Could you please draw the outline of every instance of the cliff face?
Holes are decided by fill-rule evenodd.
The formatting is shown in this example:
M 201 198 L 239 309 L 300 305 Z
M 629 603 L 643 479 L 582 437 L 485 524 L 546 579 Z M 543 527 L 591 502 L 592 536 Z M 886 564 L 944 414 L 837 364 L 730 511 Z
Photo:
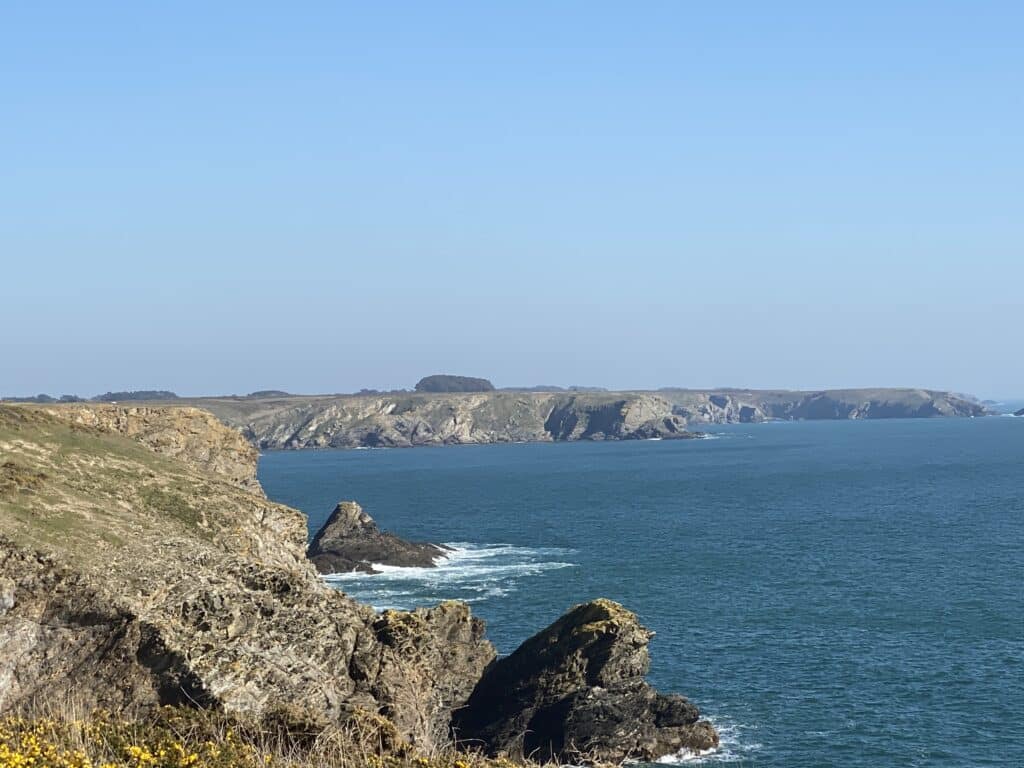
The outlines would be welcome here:
M 611 395 L 602 393 L 571 395 L 542 393 L 492 392 L 463 394 L 286 398 L 257 402 L 223 399 L 202 400 L 201 404 L 230 425 L 238 428 L 260 448 L 354 447 L 402 447 L 420 445 L 550 441 L 555 440 L 673 438 L 693 437 L 665 399 L 652 395 Z
M 101 431 L 123 435 L 141 443 L 157 453 L 179 459 L 195 469 L 221 476 L 234 483 L 252 490 L 261 490 L 256 477 L 258 453 L 236 430 L 226 427 L 210 413 L 196 408 L 173 408 L 124 406 L 89 404 L 72 408 L 62 407 L 47 408 L 44 412 L 58 419 L 67 421 L 76 426 L 91 427 Z
M 758 422 L 770 419 L 795 420 L 828 420 L 896 418 L 959 417 L 983 416 L 989 413 L 983 404 L 966 397 L 946 392 L 917 389 L 859 389 L 802 392 L 751 390 L 716 390 L 712 392 L 685 390 L 663 390 L 659 393 L 674 406 L 674 411 L 690 424 Z
M 466 393 L 335 396 L 296 396 L 263 398 L 211 398 L 192 401 L 238 429 L 259 448 L 356 447 L 403 447 L 419 445 L 694 437 L 689 429 L 709 424 L 814 419 L 906 418 L 986 415 L 985 406 L 971 399 L 945 392 L 907 389 L 840 390 L 809 392 L 752 390 L 723 390 L 703 391 L 668 389 L 655 392 L 619 392 L 551 393 L 527 391 L 503 391 Z
M 490 665 L 463 709 L 456 712 L 454 726 L 458 738 L 469 744 L 483 745 L 491 754 L 505 753 L 515 759 L 531 758 L 542 763 L 618 762 L 629 759 L 651 760 L 682 750 L 698 752 L 718 746 L 719 736 L 709 722 L 700 720 L 699 709 L 683 697 L 659 694 L 644 681 L 649 665 L 648 642 L 653 633 L 641 626 L 636 616 L 612 601 L 601 599 L 575 607 L 547 628 L 522 644 L 514 653 Z
M 466 606 L 452 603 L 416 613 L 381 616 L 323 584 L 305 556 L 307 529 L 303 515 L 246 488 L 254 463 L 244 472 L 225 456 L 256 455 L 214 419 L 187 412 L 89 407 L 57 413 L 31 407 L 0 407 L 0 710 L 34 699 L 65 695 L 118 710 L 197 701 L 232 710 L 268 714 L 285 708 L 312 722 L 338 721 L 359 709 L 393 712 L 404 736 L 423 746 L 447 735 L 451 709 L 464 701 L 495 652 Z M 415 638 L 402 629 L 413 622 Z M 183 433 L 171 440 L 174 423 Z
M 252 714 L 307 728 L 345 722 L 362 712 L 386 716 L 399 736 L 424 752 L 451 742 L 454 712 L 464 712 L 463 728 L 491 753 L 512 752 L 527 758 L 515 734 L 522 723 L 562 739 L 547 746 L 549 758 L 570 759 L 581 745 L 604 760 L 660 756 L 687 746 L 698 750 L 718 740 L 713 727 L 697 721 L 697 709 L 680 697 L 659 695 L 645 683 L 648 634 L 627 610 L 603 600 L 572 612 L 499 665 L 481 624 L 463 603 L 447 602 L 425 610 L 375 612 L 323 584 L 306 555 L 306 521 L 299 511 L 268 501 L 254 483 L 255 453 L 239 436 L 208 415 L 189 409 L 129 408 L 90 405 L 58 408 L 0 407 L 0 712 L 34 701 L 70 698 L 85 707 L 102 707 L 128 716 L 163 705 L 198 706 Z M 356 504 L 341 504 L 322 541 L 361 551 L 370 545 L 418 547 L 382 534 Z M 651 412 L 610 405 L 587 418 L 594 429 L 645 429 Z M 516 694 L 494 710 L 508 689 Z
M 269 501 L 253 484 L 255 452 L 216 420 L 192 409 L 93 406 L 0 406 L 0 711 L 55 698 L 130 714 L 162 705 L 201 706 L 248 713 L 308 729 L 346 721 L 362 712 L 388 717 L 398 735 L 423 752 L 450 743 L 453 713 L 463 711 L 462 730 L 492 753 L 528 750 L 517 730 L 522 722 L 552 737 L 545 754 L 556 759 L 576 758 L 581 747 L 604 760 L 659 756 L 683 747 L 704 748 L 717 742 L 717 735 L 684 698 L 661 696 L 645 683 L 648 634 L 628 611 L 603 600 L 575 610 L 498 665 L 482 624 L 463 603 L 447 602 L 430 609 L 376 613 L 322 583 L 305 555 L 306 521 L 298 511 Z M 587 419 L 596 428 L 645 429 L 650 413 L 626 411 L 614 404 Z M 368 525 L 356 504 L 339 511 L 336 535 Z

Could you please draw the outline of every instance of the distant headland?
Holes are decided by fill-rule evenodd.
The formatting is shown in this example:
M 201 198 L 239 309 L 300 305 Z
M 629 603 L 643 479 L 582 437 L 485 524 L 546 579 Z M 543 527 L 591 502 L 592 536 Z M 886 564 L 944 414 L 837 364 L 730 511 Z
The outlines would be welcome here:
M 684 439 L 698 437 L 706 425 L 784 420 L 827 420 L 988 416 L 996 411 L 972 396 L 937 390 L 898 388 L 814 390 L 697 389 L 669 388 L 654 390 L 609 391 L 594 387 L 531 387 L 498 389 L 486 378 L 438 374 L 422 378 L 412 390 L 365 390 L 352 394 L 299 395 L 271 388 L 242 395 L 183 398 L 168 390 L 108 392 L 91 399 L 96 402 L 153 403 L 203 408 L 242 432 L 259 449 L 344 448 L 591 440 Z M 81 402 L 83 398 L 67 394 L 59 398 L 42 395 L 6 400 L 52 404 Z

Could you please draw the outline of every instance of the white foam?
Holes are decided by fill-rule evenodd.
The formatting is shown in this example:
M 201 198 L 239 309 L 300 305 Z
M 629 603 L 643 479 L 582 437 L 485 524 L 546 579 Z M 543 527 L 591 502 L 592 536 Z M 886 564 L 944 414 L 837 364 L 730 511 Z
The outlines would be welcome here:
M 435 560 L 436 567 L 403 567 L 372 563 L 375 573 L 354 572 L 323 575 L 325 582 L 378 609 L 393 608 L 409 609 L 422 605 L 430 605 L 446 599 L 458 599 L 472 603 L 504 596 L 516 590 L 518 582 L 524 578 L 537 576 L 547 571 L 570 567 L 576 565 L 563 559 L 574 550 L 559 548 L 527 548 L 506 544 L 480 545 L 463 542 L 444 543 L 450 551 Z
M 744 762 L 752 758 L 752 753 L 762 750 L 762 744 L 748 738 L 748 731 L 758 730 L 756 727 L 746 726 L 713 718 L 712 721 L 719 733 L 720 743 L 718 747 L 705 750 L 694 750 L 684 749 L 677 753 L 660 758 L 655 762 L 659 764 L 676 765 L 686 764 L 691 765 Z

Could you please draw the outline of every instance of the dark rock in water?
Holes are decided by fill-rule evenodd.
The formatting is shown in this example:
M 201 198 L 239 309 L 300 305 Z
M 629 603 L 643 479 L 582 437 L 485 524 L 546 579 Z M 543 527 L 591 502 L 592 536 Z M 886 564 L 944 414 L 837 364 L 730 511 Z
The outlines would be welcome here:
M 379 564 L 408 567 L 433 567 L 435 558 L 445 554 L 445 549 L 434 544 L 408 542 L 389 533 L 381 531 L 373 519 L 355 501 L 340 501 L 308 548 L 308 556 L 320 573 L 341 573 L 354 571 L 374 572 L 373 564 Z
M 1021 408 L 1021 409 L 1015 412 L 1014 415 L 1020 417 L 1024 417 L 1024 408 Z
M 686 749 L 697 751 L 717 747 L 718 735 L 711 723 L 699 719 L 699 709 L 682 696 L 659 694 L 644 679 L 649 667 L 648 642 L 653 633 L 640 625 L 636 615 L 610 600 L 601 599 L 575 607 L 553 624 L 524 643 L 515 652 L 489 666 L 463 709 L 456 712 L 452 723 L 458 740 L 465 745 L 481 747 L 491 755 L 503 754 L 514 760 L 528 758 L 541 762 L 555 761 L 620 762 L 627 759 L 651 760 Z

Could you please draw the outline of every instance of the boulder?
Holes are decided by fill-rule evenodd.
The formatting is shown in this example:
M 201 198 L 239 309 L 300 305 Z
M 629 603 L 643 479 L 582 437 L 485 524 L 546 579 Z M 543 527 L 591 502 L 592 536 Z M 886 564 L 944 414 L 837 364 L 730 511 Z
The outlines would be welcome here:
M 341 573 L 355 571 L 374 572 L 373 564 L 378 564 L 407 567 L 431 567 L 435 565 L 435 559 L 444 555 L 446 549 L 433 544 L 408 542 L 392 534 L 381 531 L 371 516 L 365 512 L 359 504 L 353 501 L 340 501 L 310 544 L 307 555 L 320 573 Z
M 649 667 L 648 643 L 653 633 L 640 625 L 636 615 L 611 600 L 600 599 L 574 607 L 556 622 L 522 644 L 515 652 L 489 666 L 464 707 L 455 713 L 453 727 L 457 740 L 466 746 L 481 748 L 490 755 L 504 755 L 514 760 L 531 759 L 540 762 L 621 762 L 628 759 L 651 760 L 685 750 L 702 751 L 718 745 L 718 734 L 708 721 L 700 719 L 699 709 L 682 696 L 659 694 L 644 679 Z

